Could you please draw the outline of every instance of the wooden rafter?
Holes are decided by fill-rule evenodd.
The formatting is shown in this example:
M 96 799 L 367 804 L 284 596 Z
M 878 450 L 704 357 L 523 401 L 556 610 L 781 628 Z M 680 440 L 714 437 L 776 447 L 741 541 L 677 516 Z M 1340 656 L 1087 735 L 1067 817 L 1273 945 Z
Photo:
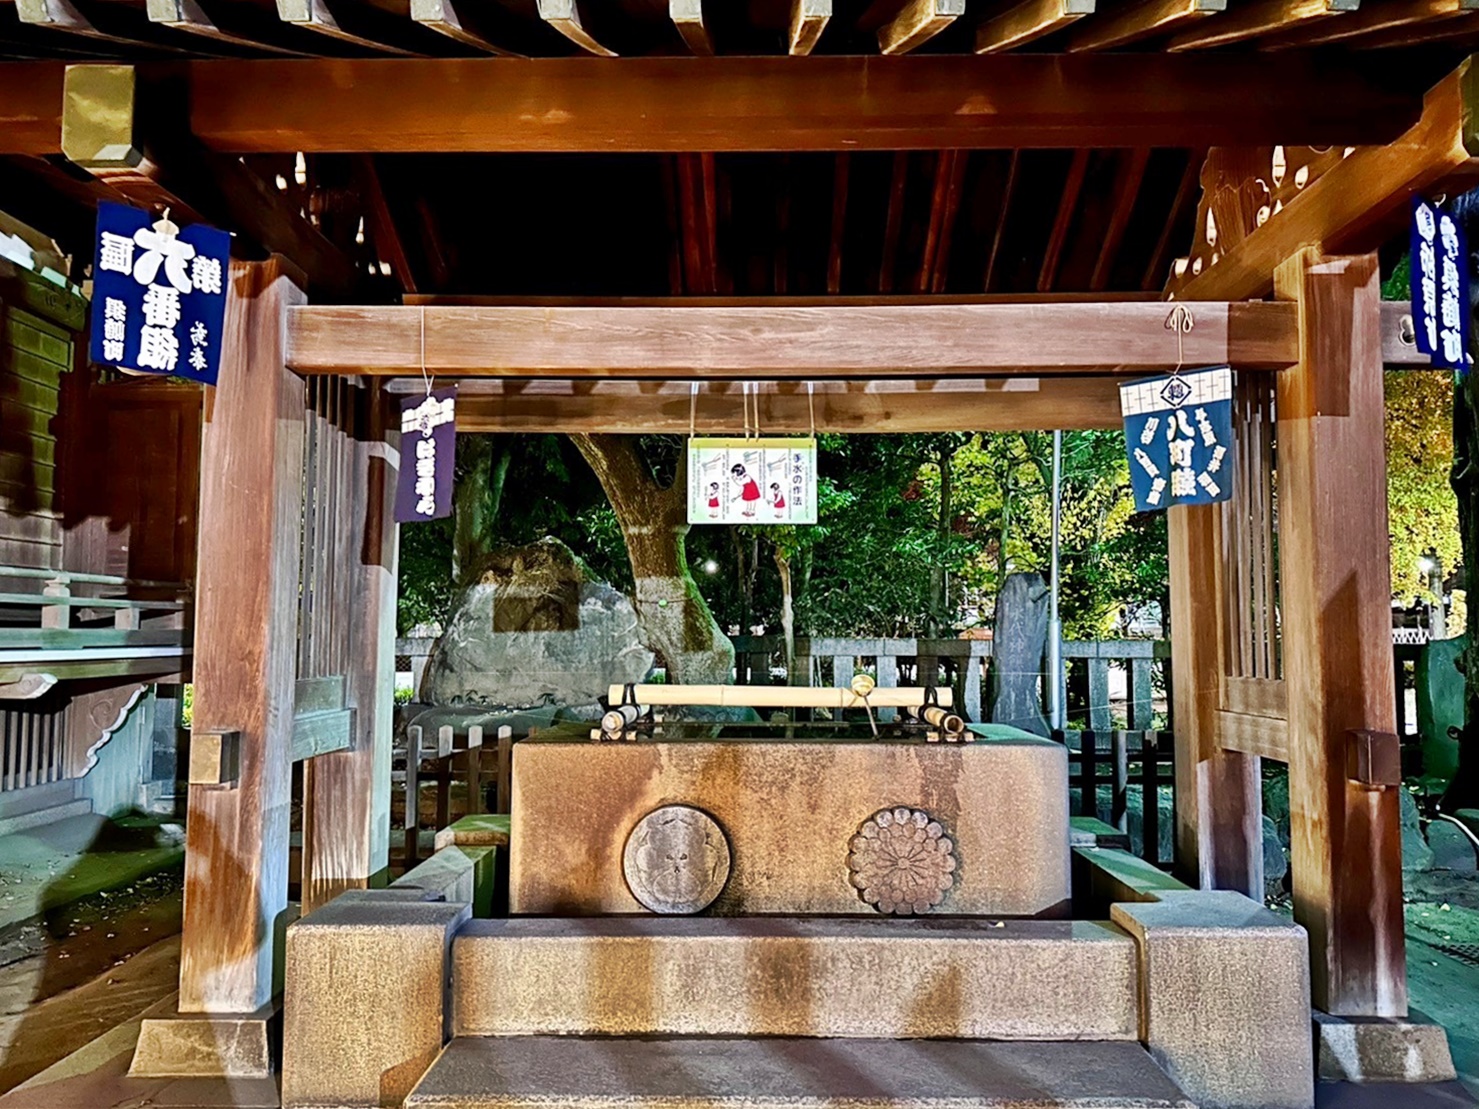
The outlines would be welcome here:
M 1025 0 L 1003 13 L 982 23 L 977 32 L 975 51 L 979 54 L 995 54 L 1029 43 L 1061 29 L 1094 12 L 1096 0 Z
M 1392 28 L 1368 34 L 1349 42 L 1348 48 L 1354 50 L 1394 49 L 1423 46 L 1452 39 L 1468 39 L 1479 34 L 1479 13 L 1466 13 L 1456 17 Z
M 496 36 L 485 27 L 476 7 L 467 5 L 461 0 L 410 0 L 410 16 L 416 23 L 473 49 L 499 56 L 516 57 L 520 55 L 495 41 Z
M 1051 229 L 1037 284 L 1037 291 L 1050 292 L 1056 280 L 1058 269 L 1067 235 L 1078 206 L 1078 200 L 1087 172 L 1090 152 L 1084 148 L 1074 152 L 1059 202 L 1057 214 Z
M 943 292 L 947 278 L 954 226 L 959 207 L 968 161 L 967 153 L 960 151 L 941 151 L 937 164 L 928 224 L 916 291 L 923 293 L 938 293 Z
M 834 295 L 840 293 L 842 273 L 842 254 L 846 228 L 847 203 L 850 171 L 850 156 L 844 151 L 834 156 L 832 203 L 826 284 L 828 293 Z
M 1423 117 L 1398 140 L 1383 147 L 1360 147 L 1307 185 L 1304 190 L 1198 273 L 1168 287 L 1180 300 L 1262 296 L 1272 285 L 1274 268 L 1308 244 L 1321 244 L 1330 252 L 1375 250 L 1404 219 L 1411 196 L 1439 189 L 1468 188 L 1479 176 L 1478 148 L 1470 124 L 1479 105 L 1479 76 L 1470 58 L 1426 95 Z
M 909 0 L 902 11 L 878 30 L 878 38 L 881 54 L 896 55 L 908 53 L 937 35 L 964 13 L 965 0 Z
M 679 34 L 693 55 L 712 56 L 715 52 L 712 36 L 705 22 L 702 0 L 669 0 L 668 5 L 669 16 Z
M 1109 429 L 1121 427 L 1115 377 L 1083 376 L 1038 379 L 972 378 L 739 383 L 720 381 L 706 382 L 692 403 L 693 425 L 700 434 L 732 433 L 741 407 L 741 387 L 759 401 L 762 427 L 778 433 L 806 431 L 892 433 L 950 431 L 965 427 L 980 431 L 1019 430 L 1024 428 Z M 458 430 L 476 433 L 540 433 L 685 434 L 690 430 L 690 382 L 585 381 L 568 379 L 516 380 L 468 379 L 460 383 L 457 412 Z M 425 389 L 421 377 L 390 381 L 389 387 L 398 393 Z
M 1001 217 L 996 223 L 988 253 L 984 270 L 982 284 L 982 291 L 990 294 L 1004 238 L 1013 195 L 1020 172 L 1021 160 L 1021 150 L 1014 149 L 1011 153 L 1003 193 Z
M 788 32 L 788 53 L 794 56 L 809 55 L 812 51 L 832 16 L 833 8 L 832 0 L 791 0 L 791 10 Z
M 540 19 L 588 53 L 604 57 L 617 57 L 616 52 L 598 41 L 587 28 L 587 22 L 580 0 L 537 0 Z
M 300 57 L 306 56 L 303 52 L 268 43 L 218 25 L 195 0 L 146 0 L 146 11 L 150 22 L 163 27 L 210 40 L 277 56 Z
M 899 150 L 893 155 L 888 197 L 888 202 L 878 282 L 878 291 L 883 294 L 891 293 L 894 289 L 896 259 L 903 222 L 904 202 L 908 171 L 908 154 Z
M 358 47 L 378 53 L 410 57 L 413 52 L 368 36 L 341 24 L 339 17 L 326 0 L 275 0 L 279 17 L 284 23 Z
M 1225 11 L 1228 0 L 1140 0 L 1105 14 L 1075 29 L 1069 38 L 1066 48 L 1069 52 L 1104 50 L 1126 46 L 1145 39 L 1178 31 L 1193 23 Z
M 1130 221 L 1150 157 L 1149 148 L 1137 148 L 1131 152 L 1127 164 L 1117 180 L 1112 211 L 1089 282 L 1090 291 L 1103 291 L 1108 285 L 1121 244 Z
M 417 293 L 416 280 L 385 194 L 380 176 L 371 155 L 362 155 L 355 158 L 355 180 L 365 205 L 365 211 L 371 239 L 379 259 L 389 264 L 393 273 L 405 292 Z
M 1266 39 L 1259 46 L 1266 50 L 1303 48 L 1362 39 L 1366 37 L 1409 33 L 1416 29 L 1426 30 L 1433 25 L 1479 9 L 1479 0 L 1386 0 L 1382 3 L 1368 3 L 1336 20 L 1321 20 L 1309 21 L 1292 31 Z
M 1164 302 L 1073 302 L 1061 303 L 832 304 L 817 306 L 470 306 L 306 307 L 293 310 L 290 331 L 290 364 L 301 373 L 420 374 L 423 365 L 434 374 L 506 377 L 815 377 L 943 375 L 964 376 L 1011 372 L 1052 373 L 1128 372 L 1175 365 L 1179 346 L 1168 338 Z M 1297 345 L 1297 317 L 1287 305 L 1256 303 L 1206 304 L 1197 309 L 1197 326 L 1182 343 L 1184 361 L 1272 369 L 1291 364 Z
M 119 48 L 137 50 L 141 47 L 156 54 L 184 55 L 184 51 L 165 43 L 143 40 L 100 27 L 71 0 L 15 0 L 15 9 L 20 22 L 27 25 L 98 41 Z
M 1195 205 L 1197 185 L 1205 157 L 1205 152 L 1193 151 L 1187 162 L 1166 220 L 1152 250 L 1140 287 L 1147 290 L 1161 288 L 1166 282 L 1176 245 L 1172 237 L 1186 212 Z
M 1166 49 L 1173 52 L 1207 49 L 1229 45 L 1289 30 L 1311 20 L 1322 20 L 1354 12 L 1358 9 L 1361 0 L 1253 0 L 1245 5 L 1235 5 L 1215 19 L 1205 21 L 1171 39 Z

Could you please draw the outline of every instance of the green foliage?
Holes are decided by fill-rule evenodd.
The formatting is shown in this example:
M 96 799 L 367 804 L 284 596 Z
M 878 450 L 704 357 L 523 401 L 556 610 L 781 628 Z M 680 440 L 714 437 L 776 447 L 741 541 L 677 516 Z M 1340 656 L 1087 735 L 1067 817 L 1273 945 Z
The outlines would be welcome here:
M 1446 575 L 1463 559 L 1457 523 L 1457 501 L 1448 479 L 1453 460 L 1452 414 L 1453 378 L 1448 372 L 1403 370 L 1384 374 L 1386 401 L 1385 441 L 1388 472 L 1388 502 L 1393 596 L 1410 604 L 1415 598 L 1432 599 L 1427 574 L 1418 563 L 1430 549 L 1436 552 Z

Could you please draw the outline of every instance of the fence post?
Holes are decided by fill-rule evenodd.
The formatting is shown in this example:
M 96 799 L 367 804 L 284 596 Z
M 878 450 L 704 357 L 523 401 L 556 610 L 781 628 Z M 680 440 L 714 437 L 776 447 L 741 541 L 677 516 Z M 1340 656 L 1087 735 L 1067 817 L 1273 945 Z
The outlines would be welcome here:
M 833 688 L 846 688 L 850 686 L 854 670 L 854 656 L 848 655 L 833 655 L 832 659 L 833 665 Z
M 419 773 L 423 734 L 421 725 L 414 725 L 407 728 L 405 787 L 405 862 L 407 870 L 418 861 L 419 797 L 420 790 Z
M 1133 731 L 1142 731 L 1149 730 L 1153 723 L 1152 658 L 1132 658 L 1130 662 L 1129 717 L 1129 728 Z
M 1129 771 L 1128 732 L 1115 730 L 1111 734 L 1112 764 L 1113 784 L 1111 806 L 1111 822 L 1122 832 L 1128 832 L 1128 817 L 1127 810 Z

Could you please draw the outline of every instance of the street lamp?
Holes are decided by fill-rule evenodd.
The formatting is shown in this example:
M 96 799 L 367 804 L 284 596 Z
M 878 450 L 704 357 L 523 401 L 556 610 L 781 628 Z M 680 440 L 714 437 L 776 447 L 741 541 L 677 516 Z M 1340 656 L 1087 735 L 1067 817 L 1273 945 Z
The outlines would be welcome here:
M 1428 607 L 1428 627 L 1430 640 L 1439 640 L 1446 639 L 1446 616 L 1443 589 L 1442 563 L 1435 549 L 1430 547 L 1418 560 L 1418 569 L 1426 576 L 1430 598 L 1427 603 Z

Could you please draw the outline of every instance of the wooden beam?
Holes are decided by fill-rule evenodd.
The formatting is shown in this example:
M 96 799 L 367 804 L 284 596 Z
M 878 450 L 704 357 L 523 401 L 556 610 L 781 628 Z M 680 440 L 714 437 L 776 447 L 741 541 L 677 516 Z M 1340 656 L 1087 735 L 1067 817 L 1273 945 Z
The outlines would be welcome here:
M 181 223 L 205 218 L 241 232 L 270 251 L 284 255 L 301 269 L 313 290 L 342 296 L 358 281 L 350 261 L 281 195 L 239 160 L 200 148 L 184 131 L 183 111 L 160 100 L 164 87 L 138 84 L 134 66 L 100 64 L 67 67 L 64 83 L 61 149 L 68 159 L 134 203 L 151 208 L 170 206 Z
M 1380 3 L 1370 2 L 1337 20 L 1321 20 L 1307 21 L 1295 29 L 1260 42 L 1260 49 L 1272 51 L 1294 48 L 1303 48 L 1361 39 L 1367 36 L 1427 29 L 1433 25 L 1479 9 L 1479 0 L 1384 0 Z
M 1097 293 L 1107 288 L 1121 244 L 1133 212 L 1151 153 L 1148 148 L 1138 148 L 1130 153 L 1128 163 L 1120 174 L 1116 183 L 1115 198 L 1110 220 L 1101 242 L 1100 251 L 1090 278 L 1089 289 Z
M 702 0 L 668 0 L 669 16 L 680 36 L 688 47 L 691 53 L 697 56 L 713 56 L 715 51 L 711 35 L 705 21 Z
M 898 245 L 902 229 L 905 193 L 907 183 L 909 154 L 901 149 L 893 154 L 879 271 L 878 290 L 880 294 L 892 293 L 894 288 L 894 276 Z
M 1219 711 L 1215 714 L 1216 742 L 1224 751 L 1240 753 L 1287 763 L 1289 758 L 1288 722 L 1273 717 L 1229 711 Z
M 1361 147 L 1298 193 L 1281 211 L 1221 255 L 1218 261 L 1173 290 L 1177 299 L 1240 299 L 1262 296 L 1271 289 L 1275 267 L 1306 244 L 1324 244 L 1328 250 L 1374 250 L 1407 221 L 1410 197 L 1479 177 L 1479 142 L 1470 122 L 1479 106 L 1479 74 L 1469 58 L 1427 94 L 1421 119 L 1397 140 L 1385 146 Z
M 279 17 L 284 23 L 328 37 L 347 44 L 378 53 L 409 57 L 415 56 L 413 52 L 367 36 L 341 24 L 339 17 L 329 6 L 328 0 L 275 0 Z
M 1106 14 L 1075 30 L 1065 47 L 1068 52 L 1104 50 L 1121 47 L 1152 37 L 1168 34 L 1207 17 L 1225 11 L 1228 0 L 1141 0 Z
M 899 14 L 879 28 L 877 35 L 881 53 L 885 55 L 900 55 L 908 53 L 937 35 L 964 13 L 964 0 L 910 0 Z
M 850 166 L 850 156 L 845 152 L 839 152 L 834 157 L 833 190 L 827 272 L 827 293 L 837 295 L 841 292 L 842 266 L 842 253 L 845 235 Z
M 64 67 L 48 63 L 7 63 L 0 66 L 0 153 L 40 156 L 60 153 Z
M 1451 18 L 1444 18 L 1428 22 L 1390 28 L 1368 34 L 1349 43 L 1349 48 L 1355 50 L 1370 50 L 1395 49 L 1427 45 L 1455 38 L 1469 39 L 1479 33 L 1479 13 L 1470 12 Z
M 70 0 L 15 0 L 16 14 L 22 24 L 96 40 L 109 46 L 137 52 L 141 48 L 159 54 L 183 55 L 187 52 L 168 44 L 116 33 L 97 25 Z
M 1384 402 L 1380 338 L 1379 266 L 1375 254 L 1335 259 L 1306 248 L 1278 267 L 1275 294 L 1300 306 L 1301 362 L 1276 384 L 1283 664 L 1288 693 L 1291 859 L 1295 919 L 1310 933 L 1313 1006 L 1337 1016 L 1403 1017 L 1407 1011 L 1399 786 L 1367 789 L 1347 778 L 1347 747 L 1351 730 L 1395 731 L 1394 693 L 1391 676 L 1389 539 L 1383 430 Z
M 1056 278 L 1064 244 L 1073 218 L 1077 210 L 1079 197 L 1087 171 L 1090 152 L 1084 148 L 1074 152 L 1059 201 L 1057 214 L 1051 229 L 1037 284 L 1037 291 L 1045 293 L 1051 291 Z
M 1381 307 L 1381 334 L 1383 363 L 1388 367 L 1400 367 L 1432 369 L 1431 359 L 1417 350 L 1413 336 L 1413 325 L 1410 301 L 1383 301 Z
M 239 780 L 235 789 L 190 786 L 180 970 L 180 1012 L 249 1014 L 270 1003 L 274 990 L 274 924 L 287 908 L 291 766 L 288 756 L 294 713 L 299 531 L 303 489 L 304 404 L 302 383 L 282 363 L 287 307 L 302 298 L 273 262 L 258 264 L 233 263 L 220 386 L 210 393 L 202 459 L 199 576 L 195 617 L 195 720 L 202 730 L 241 732 Z
M 1361 0 L 1252 0 L 1251 3 L 1237 5 L 1214 20 L 1206 21 L 1172 39 L 1166 49 L 1171 52 L 1206 49 L 1224 46 L 1287 30 L 1312 20 L 1319 20 L 1356 11 Z
M 273 55 L 289 57 L 305 57 L 304 52 L 285 48 L 220 27 L 200 6 L 195 0 L 147 0 L 146 11 L 151 22 L 163 27 L 233 46 L 238 46 Z
M 1052 378 L 963 378 L 751 383 L 750 397 L 758 397 L 762 427 L 778 432 L 805 433 L 812 429 L 835 433 L 906 433 L 1040 429 L 1114 429 L 1120 426 L 1116 377 L 1084 376 Z M 729 434 L 741 428 L 742 384 L 730 381 L 706 381 L 695 400 L 688 382 L 591 381 L 566 379 L 516 380 L 468 379 L 459 385 L 458 430 L 469 432 L 538 433 L 686 434 L 692 423 L 700 434 Z M 392 381 L 397 393 L 425 387 L 420 378 Z
M 785 57 L 624 58 L 599 68 L 575 59 L 532 59 L 515 67 L 499 59 L 449 59 L 196 62 L 186 67 L 192 131 L 207 147 L 235 153 L 277 152 L 664 151 L 971 149 L 1017 147 L 1260 145 L 1266 143 L 1353 145 L 1393 140 L 1419 116 L 1421 98 L 1375 58 L 1367 64 L 1288 54 L 1276 56 L 1113 54 L 902 57 L 888 60 L 826 55 L 799 66 Z M 449 89 L 456 89 L 457 112 L 445 111 Z
M 410 0 L 410 13 L 413 20 L 425 27 L 473 49 L 498 56 L 517 57 L 521 55 L 497 43 L 483 25 L 483 21 L 476 8 L 470 8 L 460 0 Z
M 616 52 L 597 41 L 587 29 L 580 0 L 537 0 L 540 18 L 579 47 L 591 54 L 604 57 L 617 57 Z
M 1172 204 L 1152 252 L 1140 287 L 1147 290 L 1164 287 L 1170 273 L 1171 260 L 1175 250 L 1172 238 L 1185 211 L 1195 207 L 1197 190 L 1202 168 L 1206 160 L 1206 151 L 1193 151 L 1188 153 L 1188 160 Z
M 791 12 L 788 35 L 788 53 L 793 56 L 803 56 L 811 53 L 832 16 L 833 6 L 832 0 L 791 0 Z
M 1003 189 L 1002 208 L 1000 217 L 996 222 L 984 269 L 982 288 L 983 292 L 990 294 L 1002 243 L 1005 237 L 1013 195 L 1020 169 L 1022 153 L 1019 149 L 1013 149 L 1011 154 Z
M 1165 303 L 1081 303 L 772 307 L 301 307 L 292 311 L 290 364 L 301 373 L 419 374 L 424 366 L 430 373 L 494 377 L 666 377 L 692 375 L 745 377 L 904 376 L 921 373 L 973 375 L 1028 369 L 1066 373 L 1167 368 L 1177 361 L 1177 343 L 1168 336 Z M 1248 369 L 1285 367 L 1295 358 L 1295 316 L 1287 304 L 1198 304 L 1195 328 L 1183 339 L 1186 364 L 1232 363 Z
M 993 54 L 1003 52 L 1028 43 L 1052 33 L 1094 12 L 1096 0 L 1025 0 L 1001 14 L 982 23 L 977 31 L 975 50 L 976 54 Z

